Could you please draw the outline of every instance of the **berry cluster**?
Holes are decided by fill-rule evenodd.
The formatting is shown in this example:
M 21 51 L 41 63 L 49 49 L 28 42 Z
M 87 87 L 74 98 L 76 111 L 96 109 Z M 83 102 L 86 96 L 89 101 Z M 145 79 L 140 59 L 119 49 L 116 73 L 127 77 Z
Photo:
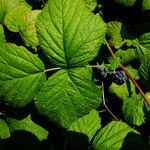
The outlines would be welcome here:
M 108 70 L 107 68 L 101 67 L 99 68 L 97 68 L 97 72 L 98 76 L 103 77 L 103 78 L 107 76 Z
M 120 71 L 115 71 L 115 73 L 113 73 L 110 75 L 112 79 L 112 81 L 118 85 L 121 85 L 126 82 L 127 78 L 127 77 L 124 71 L 122 70 L 118 70 Z M 97 75 L 101 78 L 105 78 L 106 77 L 108 73 L 108 69 L 103 67 L 99 68 L 97 68 Z
M 126 74 L 125 73 L 122 69 L 121 71 L 116 71 L 116 72 L 112 74 L 112 78 L 113 82 L 117 84 L 117 85 L 121 85 L 126 82 L 127 78 Z

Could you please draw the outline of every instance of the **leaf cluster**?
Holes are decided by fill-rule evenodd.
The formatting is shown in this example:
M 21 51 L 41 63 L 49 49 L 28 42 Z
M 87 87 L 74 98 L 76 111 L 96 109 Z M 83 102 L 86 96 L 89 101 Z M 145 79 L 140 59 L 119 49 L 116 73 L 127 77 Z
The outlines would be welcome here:
M 139 84 L 141 90 L 149 97 L 150 89 L 150 22 L 149 18 L 150 14 L 150 0 L 145 0 L 141 1 L 135 0 L 115 0 L 111 1 L 101 0 L 19 0 L 0 0 L 0 150 L 7 150 L 11 149 L 60 150 L 123 150 L 127 149 L 148 150 L 150 146 L 147 139 L 150 135 L 150 133 L 144 134 L 141 132 L 147 130 L 144 127 L 149 125 L 149 119 L 150 109 L 144 101 L 142 97 L 132 81 L 128 79 L 126 83 L 122 85 L 118 85 L 112 82 L 111 75 L 117 70 L 121 70 L 120 64 L 124 65 L 130 73 L 129 78 L 131 77 Z M 97 77 L 97 67 L 108 67 L 108 75 L 104 78 Z M 109 52 L 110 46 L 114 51 L 111 56 Z

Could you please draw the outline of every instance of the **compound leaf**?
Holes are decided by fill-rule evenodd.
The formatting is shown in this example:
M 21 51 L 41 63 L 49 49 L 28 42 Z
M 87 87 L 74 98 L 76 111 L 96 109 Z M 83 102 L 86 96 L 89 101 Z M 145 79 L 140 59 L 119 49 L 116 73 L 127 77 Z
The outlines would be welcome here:
M 5 44 L 1 43 L 0 52 L 0 97 L 2 97 L 5 102 L 15 107 L 20 107 L 24 106 L 32 100 L 35 96 L 38 91 L 39 88 L 44 81 L 45 81 L 44 66 L 43 64 L 37 56 L 27 51 L 24 47 L 20 47 L 13 44 Z
M 84 76 L 87 69 L 87 68 L 82 69 L 82 71 L 78 71 L 82 68 L 73 68 L 75 69 L 61 70 L 59 71 L 50 77 L 49 78 L 47 82 L 45 82 L 45 83 L 41 90 L 38 94 L 35 99 L 36 101 L 36 106 L 39 112 L 43 115 L 44 115 L 51 120 L 60 125 L 65 127 L 69 127 L 71 123 L 89 112 L 93 109 L 99 106 L 101 102 L 100 91 L 100 90 L 97 86 L 92 83 L 91 78 L 89 81 L 89 77 Z
M 71 67 L 76 66 L 81 66 L 92 60 L 97 54 L 102 43 L 103 42 L 106 28 L 104 23 L 100 16 L 92 14 L 86 7 L 82 0 L 77 0 L 50 0 L 45 6 L 41 13 L 39 14 L 36 25 L 37 29 L 37 33 L 40 45 L 43 50 L 51 61 L 58 66 L 67 66 Z
M 80 118 L 74 122 L 73 122 L 69 128 L 70 131 L 74 131 L 77 132 L 82 133 L 88 136 L 89 140 L 90 141 L 93 137 L 96 132 L 101 128 L 100 121 L 101 123 L 101 120 L 99 116 L 97 111 L 96 110 L 92 110 L 90 113 Z
M 129 132 L 136 132 L 133 129 L 126 124 L 120 121 L 112 121 L 112 122 L 108 124 L 103 128 L 99 131 L 95 138 L 93 142 L 94 149 L 97 150 L 119 150 L 121 147 L 123 143 L 125 138 Z
M 39 140 L 43 140 L 47 138 L 48 134 L 48 131 L 43 128 L 35 123 L 31 120 L 31 116 L 29 114 L 27 117 L 21 120 L 14 119 L 10 118 L 7 118 L 7 122 L 9 126 L 10 131 L 11 133 L 17 131 L 21 130 L 22 131 L 27 131 L 33 133 Z

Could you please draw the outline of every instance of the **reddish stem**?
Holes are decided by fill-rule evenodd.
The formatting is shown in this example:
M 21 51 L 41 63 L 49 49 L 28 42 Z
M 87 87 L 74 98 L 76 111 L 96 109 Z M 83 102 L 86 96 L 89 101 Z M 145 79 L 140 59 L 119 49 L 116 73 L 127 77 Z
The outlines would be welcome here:
M 118 65 L 123 69 L 126 74 L 134 84 L 135 86 L 138 90 L 144 99 L 144 101 L 148 104 L 146 105 L 150 106 L 150 102 L 142 90 L 138 84 L 134 79 L 126 67 L 125 67 L 121 64 Z M 106 39 L 105 38 L 105 43 L 109 51 L 114 59 L 116 58 L 116 57 L 112 49 L 108 43 Z
M 150 102 L 142 90 L 138 84 L 134 79 L 130 73 L 127 69 L 126 67 L 125 67 L 121 64 L 118 65 L 124 70 L 124 71 L 130 79 L 134 84 L 144 99 L 148 106 L 150 106 Z

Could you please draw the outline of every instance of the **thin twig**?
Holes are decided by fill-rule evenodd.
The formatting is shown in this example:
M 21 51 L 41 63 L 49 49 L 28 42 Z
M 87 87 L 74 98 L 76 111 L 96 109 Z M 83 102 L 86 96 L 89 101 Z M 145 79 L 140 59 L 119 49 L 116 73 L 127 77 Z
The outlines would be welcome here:
M 132 76 L 131 74 L 126 67 L 125 67 L 121 64 L 118 65 L 124 70 L 124 71 L 129 78 L 134 84 L 136 88 L 137 88 L 139 92 L 142 96 L 143 97 L 145 102 L 146 102 L 148 106 L 150 106 L 150 102 L 142 90 L 138 84 Z M 114 59 L 116 58 L 116 57 L 112 49 L 108 43 L 106 39 L 105 38 L 105 43 L 109 51 Z
M 106 104 L 105 100 L 104 87 L 103 80 L 102 83 L 102 96 L 103 104 L 107 110 L 115 120 L 119 120 L 119 118 L 114 115 L 111 111 Z
M 47 69 L 43 72 L 48 72 L 56 70 L 60 70 L 62 68 L 58 67 L 57 68 L 53 68 Z
M 102 113 L 108 111 L 106 110 L 100 110 L 102 111 L 98 111 L 98 113 Z

